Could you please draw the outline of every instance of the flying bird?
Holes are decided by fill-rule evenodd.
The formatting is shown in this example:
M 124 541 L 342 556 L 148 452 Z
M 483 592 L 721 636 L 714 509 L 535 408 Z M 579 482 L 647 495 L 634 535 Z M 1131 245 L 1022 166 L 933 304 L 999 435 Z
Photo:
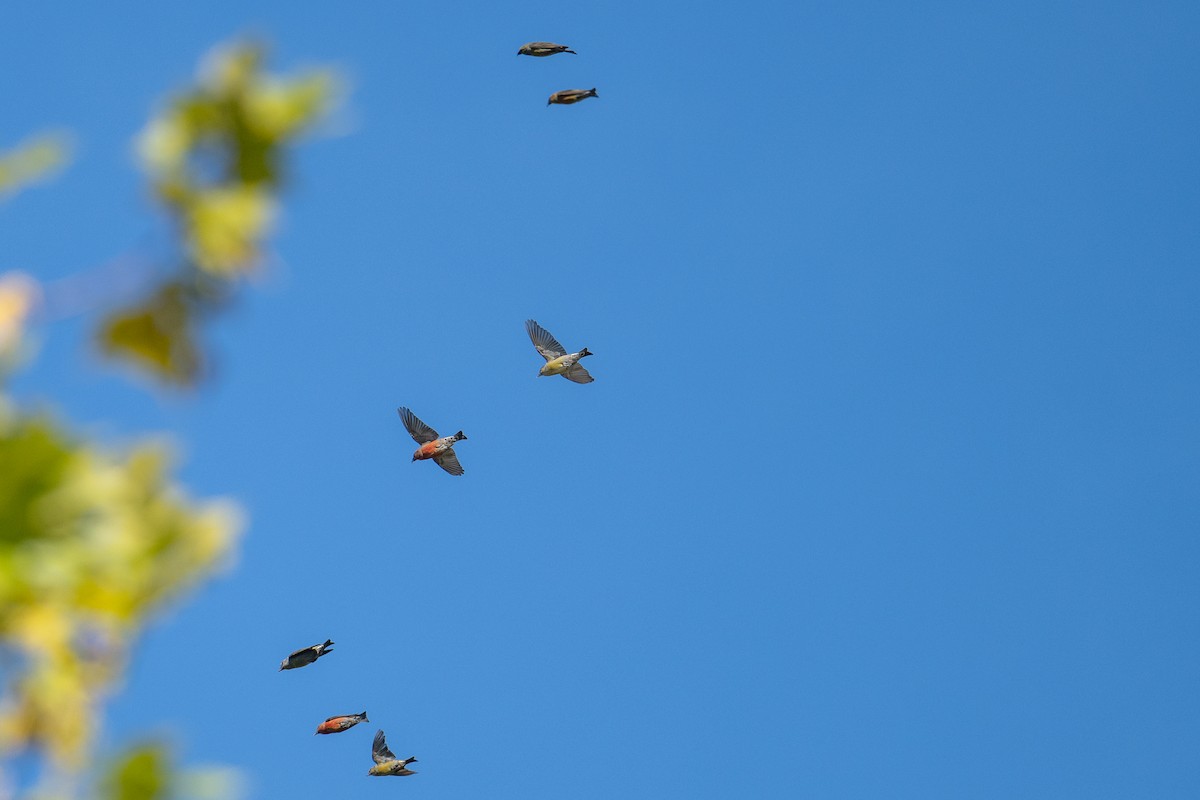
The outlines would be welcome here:
M 525 55 L 539 57 L 544 57 L 560 53 L 566 53 L 577 54 L 567 46 L 549 42 L 530 42 L 521 46 L 517 55 Z
M 452 476 L 462 476 L 464 472 L 453 449 L 453 445 L 458 441 L 468 439 L 461 430 L 451 436 L 439 438 L 438 433 L 419 419 L 407 407 L 399 407 L 398 413 L 409 433 L 420 446 L 413 454 L 412 461 L 431 459 Z
M 416 756 L 405 759 L 397 759 L 387 746 L 384 733 L 380 728 L 375 735 L 372 748 L 372 755 L 375 765 L 368 772 L 368 776 L 405 776 L 415 774 L 415 771 L 407 769 L 407 765 L 417 761 Z
M 359 714 L 339 715 L 328 718 L 317 727 L 315 734 L 329 734 L 341 732 L 347 730 L 360 722 L 368 722 L 366 711 Z
M 322 644 L 318 644 L 295 651 L 281 662 L 280 671 L 302 667 L 312 663 L 322 656 L 330 652 L 334 643 L 332 640 L 327 640 Z
M 594 88 L 588 90 L 576 89 L 562 90 L 551 94 L 546 105 L 557 104 L 573 104 L 589 97 L 598 97 L 597 90 Z
M 546 363 L 539 369 L 539 376 L 561 375 L 573 382 L 584 384 L 593 382 L 594 378 L 578 363 L 582 357 L 593 355 L 585 346 L 581 351 L 567 354 L 565 349 L 552 335 L 533 320 L 526 320 L 526 329 L 537 351 L 546 359 Z

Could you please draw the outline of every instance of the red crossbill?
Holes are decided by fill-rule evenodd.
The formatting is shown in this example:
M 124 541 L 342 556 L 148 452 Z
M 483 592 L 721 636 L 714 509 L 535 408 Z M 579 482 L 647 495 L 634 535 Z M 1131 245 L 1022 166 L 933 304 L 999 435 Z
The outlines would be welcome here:
M 414 440 L 420 444 L 412 456 L 413 461 L 431 459 L 451 475 L 460 476 L 465 473 L 452 448 L 456 442 L 467 439 L 462 430 L 451 436 L 439 438 L 438 433 L 416 417 L 408 408 L 400 407 L 398 412 L 403 423 Z
M 366 711 L 359 714 L 343 715 L 335 716 L 328 718 L 322 723 L 318 727 L 315 734 L 329 734 L 341 732 L 347 730 L 360 722 L 368 722 Z

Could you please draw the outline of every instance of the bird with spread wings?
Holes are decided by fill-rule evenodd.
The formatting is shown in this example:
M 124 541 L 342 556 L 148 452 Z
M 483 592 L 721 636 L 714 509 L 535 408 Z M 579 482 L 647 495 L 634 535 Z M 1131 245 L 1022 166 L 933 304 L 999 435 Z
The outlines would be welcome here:
M 539 376 L 561 375 L 572 382 L 583 384 L 593 382 L 594 379 L 587 370 L 578 363 L 582 358 L 593 354 L 585 347 L 579 352 L 570 353 L 547 331 L 532 319 L 526 321 L 526 330 L 534 346 L 547 362 L 539 369 Z
M 461 430 L 451 436 L 440 438 L 437 432 L 418 418 L 407 407 L 399 407 L 398 411 L 400 418 L 410 434 L 419 445 L 412 458 L 413 461 L 431 459 L 449 474 L 456 476 L 464 475 L 464 471 L 453 449 L 455 443 L 468 438 Z

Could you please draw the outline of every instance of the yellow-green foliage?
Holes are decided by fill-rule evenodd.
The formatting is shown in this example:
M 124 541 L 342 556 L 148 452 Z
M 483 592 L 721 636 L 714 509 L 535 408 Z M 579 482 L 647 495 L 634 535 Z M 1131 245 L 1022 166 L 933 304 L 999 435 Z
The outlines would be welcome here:
M 46 417 L 24 416 L 3 403 L 0 407 L 0 553 L 0 641 L 16 671 L 7 675 L 0 711 L 0 756 L 34 746 L 50 757 L 57 769 L 70 772 L 87 763 L 99 701 L 123 668 L 130 645 L 149 617 L 213 572 L 230 555 L 240 524 L 234 506 L 221 502 L 193 503 L 168 479 L 168 457 L 161 446 L 146 443 L 119 457 L 72 438 Z
M 257 46 L 245 44 L 218 50 L 209 60 L 196 87 L 176 97 L 167 108 L 149 122 L 139 139 L 139 152 L 157 194 L 182 224 L 190 257 L 199 268 L 225 279 L 253 269 L 258 264 L 263 240 L 269 232 L 276 209 L 275 194 L 281 184 L 281 162 L 286 145 L 321 117 L 334 97 L 334 79 L 325 71 L 285 79 L 267 74 L 262 69 L 263 51 Z
M 18 191 L 25 186 L 45 176 L 63 164 L 67 160 L 68 148 L 63 137 L 56 135 L 42 135 L 14 149 L 0 155 L 0 197 Z
M 100 796 L 106 800 L 181 800 L 188 798 L 211 800 L 235 800 L 243 794 L 240 778 L 236 772 L 227 768 L 211 767 L 196 769 L 178 770 L 172 766 L 169 750 L 163 743 L 151 741 L 133 746 L 113 762 L 100 782 Z
M 134 748 L 115 763 L 102 784 L 103 796 L 112 800 L 159 800 L 168 797 L 169 781 L 169 765 L 164 746 L 151 744 Z
M 194 383 L 201 373 L 202 359 L 195 333 L 196 315 L 203 305 L 187 297 L 192 288 L 187 283 L 171 282 L 163 285 L 137 305 L 124 309 L 105 320 L 98 336 L 106 349 L 132 358 L 167 382 L 183 385 Z
M 263 49 L 249 43 L 219 49 L 207 59 L 196 86 L 178 95 L 148 123 L 138 139 L 138 150 L 155 196 L 171 214 L 181 234 L 184 265 L 138 304 L 110 314 L 97 335 L 102 351 L 129 360 L 170 384 L 191 385 L 204 373 L 203 352 L 196 339 L 197 321 L 220 306 L 228 292 L 225 285 L 254 271 L 263 262 L 263 249 L 278 213 L 278 193 L 282 186 L 287 146 L 323 117 L 336 95 L 336 81 L 328 70 L 287 77 L 272 76 L 263 70 Z
M 30 800 L 73 800 L 85 785 L 97 784 L 98 797 L 120 800 L 231 798 L 239 794 L 235 772 L 219 769 L 175 769 L 164 746 L 153 742 L 128 749 L 101 776 L 95 766 L 95 744 L 103 702 L 119 681 L 133 643 L 148 621 L 231 559 L 242 522 L 236 507 L 227 501 L 193 501 L 169 478 L 169 456 L 162 444 L 144 443 L 118 454 L 87 441 L 48 416 L 20 411 L 3 391 L 3 380 L 25 355 L 24 333 L 43 291 L 28 275 L 0 274 L 0 798 L 7 800 L 13 787 L 6 768 L 19 754 L 31 754 L 42 772 Z M 98 339 L 102 350 L 130 361 L 167 382 L 190 386 L 204 370 L 203 352 L 197 340 L 198 325 L 236 291 L 238 280 L 258 268 L 277 210 L 287 145 L 322 116 L 334 97 L 335 83 L 328 71 L 284 78 L 264 73 L 262 49 L 246 44 L 220 49 L 207 62 L 196 85 L 175 97 L 146 127 L 137 143 L 155 197 L 170 212 L 179 235 L 180 263 L 155 274 L 138 303 L 112 311 L 101 320 Z M 60 140 L 44 137 L 0 157 L 0 196 L 15 191 L 64 160 L 65 148 Z

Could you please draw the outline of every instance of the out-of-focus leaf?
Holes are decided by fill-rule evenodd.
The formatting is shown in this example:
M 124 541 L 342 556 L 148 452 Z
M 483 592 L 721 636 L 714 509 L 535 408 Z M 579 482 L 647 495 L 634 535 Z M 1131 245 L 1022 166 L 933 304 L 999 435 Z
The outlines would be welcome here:
M 197 380 L 202 366 L 202 356 L 195 339 L 192 304 L 184 287 L 174 282 L 164 286 L 140 305 L 121 311 L 107 319 L 98 333 L 98 343 L 106 354 L 131 360 L 171 383 L 188 386 Z
M 17 587 L 23 583 L 5 571 L 12 566 L 3 557 L 11 547 L 45 533 L 38 528 L 38 504 L 61 482 L 70 462 L 71 450 L 61 439 L 49 421 L 38 418 L 16 419 L 10 409 L 0 406 L 0 492 L 0 623 Z
M 148 742 L 132 747 L 116 759 L 108 768 L 99 783 L 96 800 L 215 800 L 238 800 L 245 794 L 241 772 L 231 768 L 210 766 L 181 769 L 174 764 L 169 748 L 163 742 Z
M 65 136 L 54 134 L 45 134 L 0 155 L 0 196 L 17 191 L 31 183 L 44 177 L 66 162 L 69 152 L 69 147 Z
M 335 94 L 336 82 L 329 72 L 319 72 L 310 75 L 290 80 L 271 78 L 260 80 L 246 96 L 245 111 L 248 123 L 255 133 L 267 140 L 274 141 L 294 135 L 319 118 L 326 112 Z
M 169 796 L 169 788 L 172 782 L 168 755 L 164 744 L 152 743 L 136 747 L 116 761 L 101 784 L 100 800 L 162 800 Z
M 163 114 L 149 122 L 139 135 L 137 142 L 137 152 L 148 168 L 158 173 L 168 173 L 181 171 L 184 167 L 186 158 L 194 140 L 194 126 L 188 124 L 183 114 L 178 111 L 171 111 Z
M 255 266 L 259 258 L 259 243 L 265 236 L 271 224 L 274 212 L 273 203 L 268 192 L 255 185 L 242 185 L 226 188 L 209 190 L 196 196 L 188 209 L 188 226 L 191 232 L 190 251 L 196 263 L 209 272 L 226 277 L 232 277 Z

